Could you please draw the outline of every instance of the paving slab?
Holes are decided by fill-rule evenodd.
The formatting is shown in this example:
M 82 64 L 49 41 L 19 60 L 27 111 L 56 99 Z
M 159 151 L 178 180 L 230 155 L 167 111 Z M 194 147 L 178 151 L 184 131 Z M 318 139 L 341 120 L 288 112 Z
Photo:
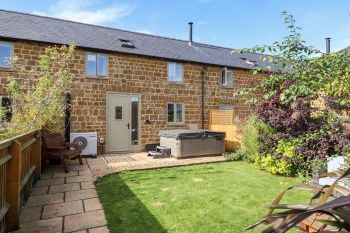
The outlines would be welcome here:
M 63 218 L 61 217 L 57 217 L 59 218 L 56 218 L 44 220 L 35 221 L 22 224 L 20 228 L 16 233 L 60 233 L 62 232 Z
M 87 181 L 85 182 L 81 182 L 81 188 L 84 189 L 95 189 L 95 186 L 92 181 Z
M 76 231 L 71 233 L 88 233 L 88 230 L 82 230 L 80 231 Z
M 98 227 L 105 226 L 107 223 L 103 210 L 96 210 L 98 211 L 94 211 L 73 215 L 71 215 L 67 217 L 65 217 L 64 224 L 64 232 L 70 232 L 82 230 L 92 228 L 96 228 Z
M 83 200 L 85 212 L 91 211 L 98 210 L 102 209 L 102 206 L 98 198 L 92 198 L 90 199 L 85 199 Z
M 59 170 L 58 172 L 54 172 L 53 175 L 54 178 L 58 178 L 67 177 L 76 176 L 78 175 L 78 171 L 70 171 L 67 173 L 64 171 L 60 172 Z
M 47 173 L 46 171 L 40 175 L 40 179 L 43 180 L 51 179 L 53 174 L 52 171 L 48 171 Z
M 20 216 L 20 222 L 23 223 L 35 221 L 41 220 L 40 219 L 42 211 L 42 206 L 37 206 L 39 207 L 32 207 L 24 208 Z
M 40 195 L 44 195 L 48 193 L 49 186 L 44 186 L 40 187 L 34 187 L 32 190 L 31 188 L 30 195 L 35 196 Z
M 26 207 L 40 206 L 48 204 L 52 204 L 59 203 L 64 201 L 64 193 L 54 193 L 56 194 L 51 194 L 35 196 L 30 196 L 26 205 Z
M 57 193 L 71 191 L 80 190 L 80 184 L 78 183 L 71 183 L 69 184 L 52 185 L 51 184 L 49 191 L 49 193 Z
M 79 201 L 66 202 L 55 204 L 48 205 L 44 206 L 44 207 L 42 215 L 42 219 L 49 219 L 51 218 L 65 216 L 84 212 L 83 204 L 81 200 L 77 200 Z
M 93 228 L 89 229 L 89 233 L 110 233 L 109 228 L 108 230 L 107 226 L 103 226 L 105 227 Z
M 95 189 L 86 189 L 84 190 L 80 190 L 68 192 L 65 193 L 65 201 L 69 201 L 85 199 L 93 198 L 97 197 L 97 193 Z
M 67 177 L 66 179 L 66 183 L 84 182 L 85 181 L 93 181 L 94 179 L 91 174 L 86 174 L 88 175 L 75 176 L 71 177 Z
M 79 173 L 79 175 L 91 175 L 92 174 L 90 170 L 80 170 Z
M 35 183 L 35 187 L 40 187 L 44 186 L 53 185 L 63 184 L 64 182 L 64 178 L 54 178 L 52 179 L 43 180 L 39 180 Z
M 69 165 L 68 166 L 69 171 L 76 171 L 89 170 L 89 168 L 87 164 L 86 163 L 82 165 L 79 164 Z

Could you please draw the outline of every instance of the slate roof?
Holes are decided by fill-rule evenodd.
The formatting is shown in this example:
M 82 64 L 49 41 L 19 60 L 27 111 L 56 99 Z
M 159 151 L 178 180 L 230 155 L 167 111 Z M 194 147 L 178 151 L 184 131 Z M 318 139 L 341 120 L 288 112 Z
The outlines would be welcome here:
M 261 66 L 261 55 L 257 54 L 245 54 L 239 55 L 230 53 L 232 49 L 197 43 L 190 45 L 188 41 L 134 32 L 93 25 L 35 15 L 4 10 L 0 10 L 0 38 L 8 38 L 68 45 L 73 44 L 79 47 L 97 49 L 107 51 L 129 53 L 182 61 L 189 61 L 208 64 L 249 69 L 255 68 L 242 59 L 242 57 L 254 62 L 257 66 Z M 130 40 L 137 48 L 122 48 L 119 39 L 123 39 Z

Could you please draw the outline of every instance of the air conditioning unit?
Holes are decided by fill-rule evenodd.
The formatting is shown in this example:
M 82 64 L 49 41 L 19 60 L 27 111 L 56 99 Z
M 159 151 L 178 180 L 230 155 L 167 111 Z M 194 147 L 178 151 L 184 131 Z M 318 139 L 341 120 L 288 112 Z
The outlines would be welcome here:
M 97 132 L 85 132 L 81 133 L 71 133 L 70 136 L 70 141 L 74 143 L 79 143 L 82 149 L 82 155 L 87 156 L 96 156 L 97 154 Z

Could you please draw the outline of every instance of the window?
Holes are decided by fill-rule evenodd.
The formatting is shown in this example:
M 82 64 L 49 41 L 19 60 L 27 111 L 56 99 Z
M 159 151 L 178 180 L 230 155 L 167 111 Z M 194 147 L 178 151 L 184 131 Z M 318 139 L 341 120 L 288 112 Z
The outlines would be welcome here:
M 182 103 L 168 103 L 167 109 L 168 119 L 168 123 L 183 123 L 184 121 L 184 104 Z
M 183 65 L 182 63 L 172 62 L 168 62 L 167 73 L 168 71 L 168 81 L 178 83 L 182 83 L 183 81 Z
M 121 43 L 121 47 L 130 48 L 135 48 L 135 46 L 132 42 L 132 41 L 124 39 L 119 39 L 119 40 Z
M 122 106 L 116 106 L 115 109 L 115 119 L 118 120 L 122 120 L 123 118 L 123 111 Z
M 1 106 L 0 105 L 2 114 L 3 112 L 2 119 L 0 119 L 0 122 L 10 122 L 12 118 L 12 111 L 13 102 L 11 98 L 3 96 L 0 96 Z
M 221 77 L 221 84 L 224 86 L 229 87 L 233 87 L 234 83 L 233 76 L 233 71 L 231 69 L 225 68 L 222 70 Z
M 107 68 L 108 60 L 106 55 L 98 54 L 93 54 L 89 53 L 88 55 L 87 53 L 87 60 L 86 64 L 87 68 L 86 67 L 87 75 L 90 76 L 95 77 L 100 76 L 98 77 L 103 77 L 107 76 Z
M 219 110 L 233 110 L 234 108 L 232 104 L 220 104 L 219 108 L 221 109 Z
M 13 45 L 10 43 L 4 42 L 0 42 L 0 68 L 11 68 L 12 66 L 11 57 L 12 59 L 13 51 Z
M 130 97 L 131 101 L 131 144 L 134 145 L 138 145 L 139 143 L 139 96 L 135 95 Z

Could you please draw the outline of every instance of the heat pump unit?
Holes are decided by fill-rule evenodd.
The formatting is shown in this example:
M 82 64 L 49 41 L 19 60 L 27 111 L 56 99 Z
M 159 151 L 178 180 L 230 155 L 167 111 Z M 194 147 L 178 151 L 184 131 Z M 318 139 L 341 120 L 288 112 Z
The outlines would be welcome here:
M 82 151 L 82 155 L 89 156 L 93 156 L 97 155 L 97 132 L 85 132 L 81 133 L 71 133 L 70 136 L 70 141 L 74 143 L 79 143 L 80 146 L 81 144 Z

